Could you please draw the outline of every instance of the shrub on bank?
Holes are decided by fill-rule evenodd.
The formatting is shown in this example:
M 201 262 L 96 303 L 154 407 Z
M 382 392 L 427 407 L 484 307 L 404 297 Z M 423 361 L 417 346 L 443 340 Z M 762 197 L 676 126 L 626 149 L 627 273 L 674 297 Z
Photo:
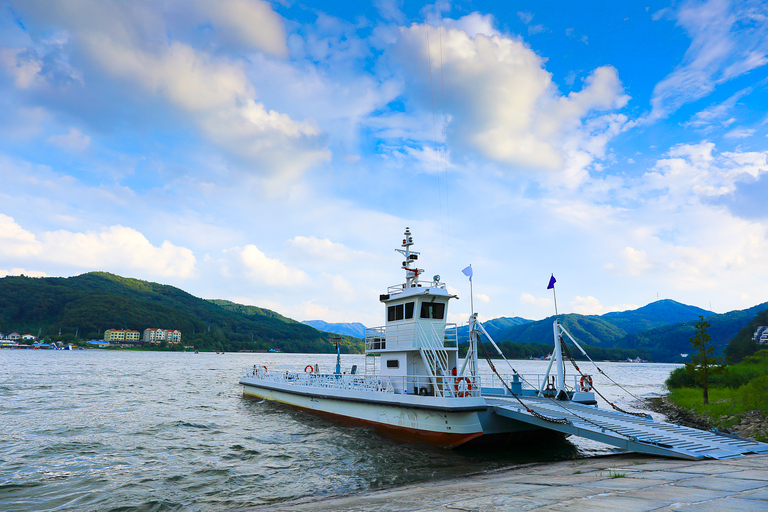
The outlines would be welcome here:
M 734 365 L 726 366 L 723 372 L 710 376 L 710 386 L 714 388 L 738 388 L 747 384 L 763 375 L 768 375 L 768 349 L 763 349 L 751 356 L 745 358 L 741 363 Z M 674 369 L 665 382 L 666 387 L 671 391 L 681 388 L 695 388 L 699 387 L 694 380 L 692 375 L 686 373 L 685 367 Z

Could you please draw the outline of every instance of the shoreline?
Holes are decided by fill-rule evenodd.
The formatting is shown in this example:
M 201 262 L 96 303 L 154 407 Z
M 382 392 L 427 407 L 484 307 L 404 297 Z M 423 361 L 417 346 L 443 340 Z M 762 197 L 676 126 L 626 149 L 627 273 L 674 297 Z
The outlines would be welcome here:
M 602 510 L 716 511 L 729 510 L 768 510 L 768 454 L 750 455 L 730 459 L 694 461 L 662 458 L 629 453 L 550 463 L 534 463 L 460 477 L 408 484 L 398 487 L 338 496 L 305 498 L 246 509 L 253 511 L 313 512 L 331 510 L 342 512 L 385 510 L 393 511 L 436 512 L 518 510 L 545 511 Z
M 648 409 L 664 415 L 667 422 L 674 423 L 703 430 L 710 430 L 717 427 L 711 418 L 697 414 L 693 411 L 670 402 L 667 395 L 646 399 Z M 744 416 L 740 422 L 730 427 L 725 431 L 751 440 L 760 441 L 757 437 L 768 435 L 768 418 L 755 410 L 749 410 Z

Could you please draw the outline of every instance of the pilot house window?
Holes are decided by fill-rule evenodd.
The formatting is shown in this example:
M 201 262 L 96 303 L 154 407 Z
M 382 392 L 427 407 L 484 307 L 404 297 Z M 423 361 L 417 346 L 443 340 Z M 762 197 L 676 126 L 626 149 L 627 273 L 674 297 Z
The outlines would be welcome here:
M 386 364 L 387 368 L 399 368 L 399 360 L 387 360 Z
M 402 303 L 397 305 L 389 306 L 388 309 L 388 321 L 393 322 L 391 321 L 403 320 L 404 316 L 404 307 Z
M 445 304 L 438 302 L 423 302 L 421 306 L 421 318 L 430 319 L 443 319 L 445 311 Z
M 387 307 L 388 315 L 388 320 L 389 322 L 401 320 L 406 319 L 412 319 L 414 310 L 414 302 L 409 302 L 405 304 L 400 304 Z

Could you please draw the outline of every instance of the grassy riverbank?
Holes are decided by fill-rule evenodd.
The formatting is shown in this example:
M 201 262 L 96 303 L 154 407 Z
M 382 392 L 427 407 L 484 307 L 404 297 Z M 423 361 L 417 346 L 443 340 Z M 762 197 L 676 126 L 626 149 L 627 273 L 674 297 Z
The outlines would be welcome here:
M 720 429 L 728 428 L 738 434 L 768 443 L 768 349 L 764 349 L 736 364 L 727 366 L 723 372 L 712 377 L 709 390 L 709 404 L 703 404 L 702 389 L 696 386 L 690 375 L 685 373 L 685 368 L 679 368 L 672 373 L 666 383 L 670 393 L 665 400 L 669 406 L 679 408 L 678 414 L 688 415 L 688 421 Z

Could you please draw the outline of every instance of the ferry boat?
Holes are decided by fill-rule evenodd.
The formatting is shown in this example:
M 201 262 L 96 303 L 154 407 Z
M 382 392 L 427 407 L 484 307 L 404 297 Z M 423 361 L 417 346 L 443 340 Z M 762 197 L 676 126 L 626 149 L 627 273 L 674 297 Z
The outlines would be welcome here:
M 556 431 L 497 414 L 493 400 L 527 397 L 546 397 L 588 404 L 596 404 L 591 387 L 591 376 L 575 378 L 572 386 L 566 386 L 560 347 L 561 333 L 555 328 L 556 343 L 547 373 L 536 377 L 535 383 L 520 374 L 481 376 L 478 369 L 478 343 L 482 336 L 498 349 L 473 312 L 469 319 L 469 350 L 464 358 L 459 357 L 457 325 L 446 321 L 450 301 L 459 297 L 450 293 L 438 274 L 426 281 L 419 279 L 425 271 L 417 267 L 419 253 L 412 250 L 414 243 L 410 229 L 406 228 L 399 252 L 404 257 L 400 268 L 405 271 L 405 282 L 389 287 L 379 298 L 385 309 L 386 321 L 384 326 L 366 329 L 365 340 L 366 363 L 363 371 L 354 366 L 343 372 L 337 341 L 337 363 L 334 371 L 322 371 L 316 364 L 288 371 L 256 365 L 245 369 L 241 381 L 246 396 L 276 401 L 346 424 L 373 426 L 386 435 L 398 439 L 451 448 L 501 437 L 508 439 L 523 436 L 563 436 Z M 554 362 L 557 375 L 550 376 Z

